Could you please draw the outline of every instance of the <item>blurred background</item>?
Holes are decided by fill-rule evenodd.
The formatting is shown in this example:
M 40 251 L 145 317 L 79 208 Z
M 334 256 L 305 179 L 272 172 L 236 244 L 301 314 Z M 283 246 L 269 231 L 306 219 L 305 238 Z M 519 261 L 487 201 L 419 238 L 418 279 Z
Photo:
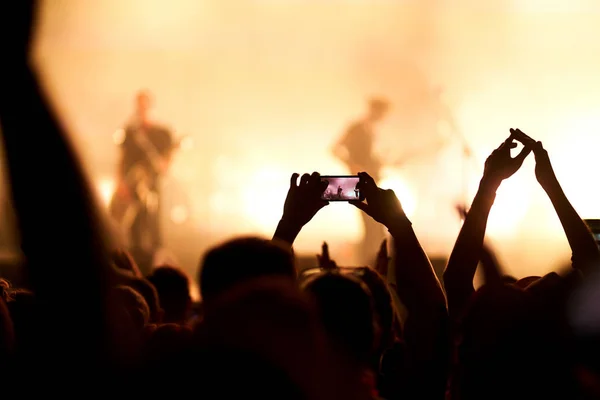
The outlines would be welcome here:
M 319 171 L 323 174 L 347 174 L 346 168 L 331 155 L 331 148 L 350 122 L 363 116 L 368 95 L 385 96 L 392 104 L 389 115 L 378 128 L 377 147 L 388 160 L 415 154 L 406 164 L 385 168 L 382 186 L 395 189 L 430 257 L 447 258 L 461 225 L 454 206 L 475 193 L 486 156 L 507 137 L 509 127 L 518 127 L 546 145 L 566 193 L 584 218 L 600 217 L 600 188 L 596 176 L 600 143 L 600 23 L 600 3 L 593 0 L 413 0 L 45 0 L 40 18 L 35 59 L 52 99 L 79 150 L 100 196 L 106 203 L 112 194 L 119 153 L 113 135 L 131 117 L 135 92 L 148 88 L 155 96 L 154 118 L 172 128 L 176 136 L 189 135 L 190 141 L 176 155 L 165 185 L 164 227 L 167 244 L 187 272 L 194 273 L 204 249 L 231 235 L 256 232 L 271 236 L 280 216 L 291 173 Z M 501 187 L 488 227 L 489 236 L 510 272 L 516 275 L 541 274 L 569 260 L 568 246 L 551 205 L 535 180 L 531 156 L 519 173 Z M 318 251 L 324 239 L 339 264 L 352 265 L 363 230 L 357 210 L 346 204 L 334 204 L 323 210 L 299 236 L 295 250 L 312 258 Z M 408 122 L 425 107 L 427 88 L 437 88 L 458 126 L 443 149 L 432 154 L 415 153 L 426 141 Z M 424 175 L 434 188 L 435 210 L 419 198 Z

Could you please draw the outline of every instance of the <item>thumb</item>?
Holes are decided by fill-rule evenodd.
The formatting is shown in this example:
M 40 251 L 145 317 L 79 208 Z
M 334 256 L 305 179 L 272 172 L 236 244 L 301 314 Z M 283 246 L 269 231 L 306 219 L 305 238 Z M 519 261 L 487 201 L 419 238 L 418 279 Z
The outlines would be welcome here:
M 521 152 L 514 158 L 521 164 L 522 164 L 527 156 L 531 153 L 532 149 L 531 147 L 527 146 L 521 150 Z

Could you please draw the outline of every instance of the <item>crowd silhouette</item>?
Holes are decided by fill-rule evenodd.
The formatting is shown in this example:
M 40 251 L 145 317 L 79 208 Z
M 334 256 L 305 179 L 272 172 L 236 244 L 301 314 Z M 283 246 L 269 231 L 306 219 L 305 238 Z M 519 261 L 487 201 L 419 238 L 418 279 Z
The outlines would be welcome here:
M 175 266 L 164 265 L 143 277 L 130 255 L 112 241 L 81 166 L 46 98 L 28 58 L 36 2 L 23 0 L 0 5 L 0 39 L 3 58 L 0 64 L 0 117 L 7 173 L 27 279 L 26 287 L 15 287 L 7 280 L 0 281 L 0 374 L 2 395 L 119 396 L 193 396 L 200 398 L 325 399 L 600 399 L 600 388 L 598 282 L 600 252 L 593 236 L 562 190 L 543 145 L 516 128 L 488 157 L 478 190 L 469 210 L 461 209 L 464 221 L 440 283 L 394 191 L 380 188 L 368 172 L 361 172 L 359 187 L 367 201 L 350 203 L 389 231 L 390 240 L 381 244 L 377 261 L 370 267 L 339 269 L 325 244 L 313 271 L 297 272 L 292 245 L 300 232 L 328 202 L 320 198 L 327 186 L 318 173 L 292 174 L 280 221 L 272 238 L 236 237 L 211 249 L 201 259 L 197 278 L 202 299 L 200 308 L 192 304 L 188 277 Z M 517 172 L 530 153 L 536 160 L 535 177 L 553 204 L 572 251 L 572 267 L 568 271 L 518 279 L 505 274 L 490 247 L 485 244 L 486 224 L 499 186 Z M 484 285 L 475 290 L 473 280 L 479 264 L 484 270 Z M 515 157 L 510 156 L 519 141 L 524 149 Z M 43 196 L 56 191 L 62 196 Z

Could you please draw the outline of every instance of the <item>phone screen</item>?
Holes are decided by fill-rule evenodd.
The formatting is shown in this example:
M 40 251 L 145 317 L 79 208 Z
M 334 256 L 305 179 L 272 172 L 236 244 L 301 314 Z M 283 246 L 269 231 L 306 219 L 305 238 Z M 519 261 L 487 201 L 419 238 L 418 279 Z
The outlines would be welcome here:
M 346 201 L 357 200 L 362 201 L 364 199 L 357 187 L 359 180 L 359 176 L 322 176 L 320 180 L 325 181 L 329 184 L 321 196 L 322 200 L 333 201 Z

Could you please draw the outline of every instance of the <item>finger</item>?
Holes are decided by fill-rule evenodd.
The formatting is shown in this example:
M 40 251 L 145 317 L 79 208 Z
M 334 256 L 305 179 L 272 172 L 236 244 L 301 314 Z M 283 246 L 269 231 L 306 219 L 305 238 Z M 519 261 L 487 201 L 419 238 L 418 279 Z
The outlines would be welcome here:
M 523 145 L 528 146 L 535 144 L 535 141 L 530 137 L 524 133 L 519 129 L 514 129 L 514 135 L 515 139 L 522 143 Z
M 308 173 L 304 173 L 306 174 L 303 174 L 300 180 L 300 185 L 304 185 L 303 186 L 308 184 L 310 180 L 310 175 Z
M 320 182 L 320 174 L 317 172 L 313 172 L 310 176 L 310 181 L 315 183 Z
M 290 180 L 290 188 L 294 188 L 298 186 L 298 180 L 299 174 L 297 173 L 293 173 Z
M 535 142 L 535 140 L 530 137 L 519 129 L 516 129 L 516 132 L 518 136 L 519 137 L 523 138 L 523 139 L 531 142 Z
M 497 153 L 505 148 L 506 148 L 507 144 L 511 139 L 512 141 L 511 137 L 500 144 L 492 153 Z
M 541 141 L 536 141 L 538 142 L 535 142 L 532 146 L 534 150 L 536 149 L 540 150 L 544 150 L 545 152 L 545 150 Z
M 514 138 L 512 134 L 500 145 L 500 149 L 504 149 L 508 147 L 511 147 L 514 143 Z
M 319 176 L 316 187 L 318 188 L 318 190 L 320 193 L 321 194 L 326 190 L 329 184 L 329 181 L 325 179 L 323 179 Z
M 368 185 L 372 185 L 376 186 L 376 184 L 373 178 L 366 172 L 359 172 L 358 175 L 361 179 L 364 182 Z
M 323 242 L 322 247 L 322 253 L 323 257 L 328 259 L 329 257 L 329 253 L 328 246 L 327 242 Z
M 378 188 L 373 178 L 365 172 L 358 173 L 360 178 L 359 185 L 359 189 L 365 196 L 367 198 L 371 197 Z
M 380 247 L 380 253 L 381 255 L 386 257 L 387 259 L 387 239 L 384 239 L 381 244 Z
M 527 156 L 531 153 L 532 149 L 531 147 L 527 146 L 525 146 L 518 155 L 514 158 L 517 163 L 522 164 Z

